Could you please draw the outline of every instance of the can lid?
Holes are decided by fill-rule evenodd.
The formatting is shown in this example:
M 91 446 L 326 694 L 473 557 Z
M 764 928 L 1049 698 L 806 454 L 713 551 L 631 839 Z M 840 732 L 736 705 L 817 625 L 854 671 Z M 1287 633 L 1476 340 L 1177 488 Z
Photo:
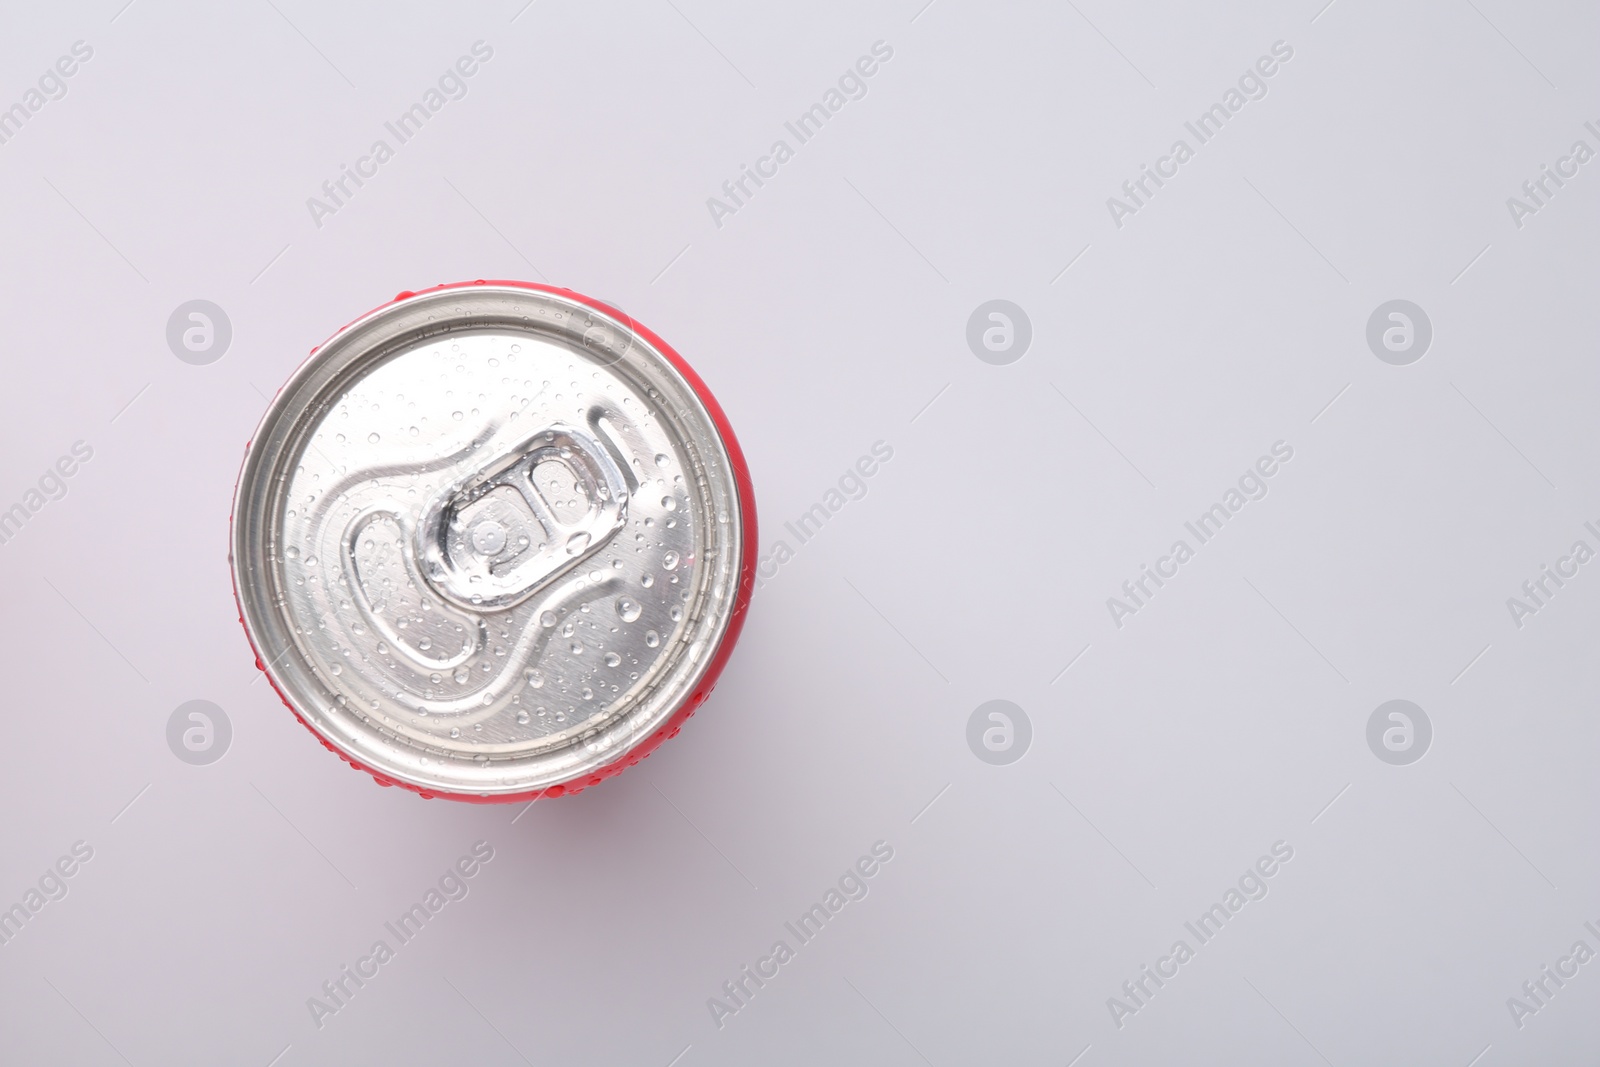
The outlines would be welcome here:
M 380 776 L 431 794 L 507 799 L 592 777 L 649 741 L 708 689 L 739 624 L 753 560 L 753 510 L 737 444 L 697 379 L 666 345 L 621 314 L 565 291 L 495 282 L 408 294 L 345 328 L 296 372 L 267 412 L 247 456 L 235 503 L 233 563 L 242 619 L 269 676 L 286 701 L 331 748 Z

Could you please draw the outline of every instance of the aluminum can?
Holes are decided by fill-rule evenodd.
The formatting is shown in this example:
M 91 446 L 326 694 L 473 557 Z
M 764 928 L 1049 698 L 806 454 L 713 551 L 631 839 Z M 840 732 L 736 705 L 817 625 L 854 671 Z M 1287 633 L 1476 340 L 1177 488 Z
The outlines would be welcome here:
M 331 750 L 381 783 L 473 802 L 524 800 L 578 791 L 630 766 L 672 735 L 710 692 L 739 634 L 753 585 L 757 524 L 749 474 L 727 419 L 699 377 L 666 343 L 616 309 L 563 289 L 497 280 L 449 285 L 401 296 L 341 329 L 295 372 L 271 404 L 248 448 L 234 502 L 230 558 L 240 616 L 259 666 L 295 715 Z

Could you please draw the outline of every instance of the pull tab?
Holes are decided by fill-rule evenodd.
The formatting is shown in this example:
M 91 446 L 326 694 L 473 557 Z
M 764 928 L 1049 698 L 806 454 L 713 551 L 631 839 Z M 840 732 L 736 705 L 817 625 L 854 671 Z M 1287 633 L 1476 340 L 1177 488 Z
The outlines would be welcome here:
M 623 472 L 604 446 L 584 431 L 567 426 L 553 426 L 523 440 L 444 488 L 424 507 L 416 531 L 416 558 L 424 576 L 443 599 L 472 611 L 501 610 L 517 605 L 553 579 L 601 549 L 627 520 L 627 487 Z

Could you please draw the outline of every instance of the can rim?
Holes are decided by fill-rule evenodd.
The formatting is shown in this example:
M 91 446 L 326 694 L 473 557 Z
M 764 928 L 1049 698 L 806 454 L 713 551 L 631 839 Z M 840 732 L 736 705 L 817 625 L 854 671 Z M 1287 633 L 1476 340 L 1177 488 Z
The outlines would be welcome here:
M 476 279 L 403 292 L 346 323 L 311 350 L 273 395 L 247 444 L 236 481 L 229 519 L 229 570 L 239 621 L 260 670 L 279 698 L 309 732 L 354 769 L 369 774 L 382 786 L 399 786 L 428 800 L 436 797 L 474 803 L 517 803 L 578 793 L 613 776 L 646 758 L 668 738 L 675 737 L 687 720 L 713 691 L 742 631 L 754 587 L 759 545 L 753 483 L 744 454 L 725 412 L 699 374 L 671 345 L 626 312 L 568 288 L 511 279 Z M 479 287 L 504 287 L 551 294 L 577 302 L 628 324 L 630 329 L 645 339 L 681 376 L 704 407 L 726 452 L 732 474 L 742 539 L 734 599 L 727 622 L 698 682 L 666 720 L 647 738 L 621 752 L 616 759 L 571 780 L 517 793 L 487 795 L 423 787 L 357 760 L 332 743 L 308 721 L 270 671 L 245 617 L 235 544 L 242 489 L 254 446 L 274 414 L 280 398 L 300 381 L 321 351 L 332 341 L 376 315 L 405 301 L 438 292 Z

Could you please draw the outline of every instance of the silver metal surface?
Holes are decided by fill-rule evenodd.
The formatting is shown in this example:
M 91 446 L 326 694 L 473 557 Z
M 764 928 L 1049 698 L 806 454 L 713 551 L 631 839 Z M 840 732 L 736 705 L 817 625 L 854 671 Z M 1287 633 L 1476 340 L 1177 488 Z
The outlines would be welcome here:
M 253 442 L 236 493 L 233 564 L 245 622 L 273 681 L 312 727 L 350 759 L 428 791 L 489 796 L 522 793 L 575 779 L 617 759 L 660 727 L 693 691 L 720 643 L 735 603 L 743 533 L 737 488 L 727 447 L 695 390 L 657 350 L 621 321 L 562 295 L 501 285 L 422 293 L 381 309 L 343 331 L 297 372 L 271 406 Z

